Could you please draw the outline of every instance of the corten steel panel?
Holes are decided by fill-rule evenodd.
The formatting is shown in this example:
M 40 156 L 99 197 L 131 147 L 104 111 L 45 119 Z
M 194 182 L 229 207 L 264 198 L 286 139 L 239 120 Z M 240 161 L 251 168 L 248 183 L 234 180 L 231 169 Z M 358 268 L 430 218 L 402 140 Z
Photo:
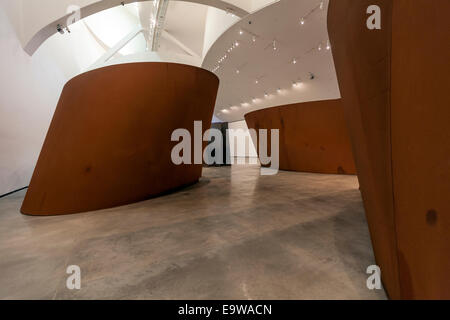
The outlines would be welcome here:
M 341 100 L 328 100 L 322 101 L 293 104 L 264 109 L 246 114 L 245 118 L 249 128 L 255 129 L 258 136 L 260 129 L 280 129 L 280 169 L 293 171 L 338 174 L 356 174 L 349 134 L 346 124 L 342 107 Z M 255 145 L 258 149 L 260 145 Z
M 446 0 L 330 0 L 328 26 L 342 98 L 350 131 L 362 193 L 377 262 L 381 267 L 383 281 L 390 297 L 397 299 L 413 299 L 450 298 L 450 214 L 450 131 L 448 123 L 450 116 L 449 80 L 450 30 L 446 15 L 450 10 L 450 1 Z M 366 11 L 369 5 L 377 5 L 381 8 L 382 30 L 369 30 L 366 25 L 367 16 Z
M 218 78 L 208 71 L 187 65 L 164 63 L 133 63 L 106 67 L 81 74 L 68 82 L 63 90 L 21 210 L 23 214 L 38 215 L 54 215 L 84 212 L 137 202 L 198 181 L 202 172 L 202 165 L 174 165 L 171 160 L 171 150 L 179 142 L 171 142 L 172 131 L 179 128 L 188 129 L 194 139 L 194 121 L 203 121 L 203 131 L 210 127 L 219 83 Z

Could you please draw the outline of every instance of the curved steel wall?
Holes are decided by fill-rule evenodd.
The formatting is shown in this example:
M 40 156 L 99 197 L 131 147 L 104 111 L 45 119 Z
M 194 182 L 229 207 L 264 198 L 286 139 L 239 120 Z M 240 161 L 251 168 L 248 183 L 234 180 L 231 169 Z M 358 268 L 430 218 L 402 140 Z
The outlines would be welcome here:
M 338 174 L 356 174 L 351 147 L 350 139 L 344 117 L 341 100 L 327 100 L 325 101 L 311 102 L 280 106 L 252 112 L 244 115 L 249 129 L 255 129 L 258 134 L 259 129 L 280 129 L 280 169 L 293 171 Z
M 331 0 L 329 10 L 328 25 L 342 98 L 353 144 L 360 183 L 377 263 L 381 268 L 383 282 L 391 298 L 450 299 L 450 200 L 450 128 L 448 123 L 450 116 L 449 73 L 450 42 L 444 40 L 450 37 L 447 14 L 450 10 L 450 0 L 357 0 Z M 381 30 L 370 30 L 366 27 L 367 9 L 371 5 L 378 5 L 381 9 Z
M 203 121 L 203 131 L 210 127 L 219 83 L 218 78 L 208 71 L 186 65 L 166 63 L 132 63 L 101 68 L 79 75 L 67 83 L 63 90 L 21 210 L 23 214 L 38 215 L 55 215 L 84 212 L 137 202 L 173 189 L 197 182 L 201 175 L 203 165 L 174 165 L 171 160 L 171 150 L 179 142 L 171 142 L 172 131 L 179 128 L 188 129 L 194 138 L 194 121 Z

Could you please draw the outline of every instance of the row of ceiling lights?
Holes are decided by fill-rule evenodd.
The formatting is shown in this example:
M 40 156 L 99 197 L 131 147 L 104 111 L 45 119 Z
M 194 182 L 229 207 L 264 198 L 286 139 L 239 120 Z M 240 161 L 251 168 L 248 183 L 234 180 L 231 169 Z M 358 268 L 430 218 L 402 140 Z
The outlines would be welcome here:
M 302 87 L 303 83 L 300 77 L 297 81 L 293 81 L 292 86 L 294 88 L 298 88 Z M 233 106 L 228 109 L 223 109 L 221 112 L 226 114 L 230 112 L 230 110 L 237 110 L 240 108 L 237 106 Z M 331 50 L 331 46 L 329 40 L 327 40 L 325 49 L 328 51 Z M 243 107 L 248 107 L 252 104 L 250 103 L 245 102 L 241 103 L 242 108 Z M 314 74 L 310 72 L 309 74 L 309 78 L 310 80 L 314 80 L 315 76 Z M 267 92 L 264 93 L 264 98 L 266 99 L 270 97 L 271 95 Z M 283 93 L 283 89 L 279 88 L 275 91 L 279 94 Z M 318 51 L 322 51 L 322 41 L 317 48 Z M 297 64 L 298 62 L 297 58 L 292 59 L 292 64 Z M 253 98 L 252 101 L 254 103 L 258 102 L 258 98 Z M 260 79 L 256 79 L 255 82 L 256 85 L 260 83 Z M 237 69 L 236 73 L 239 74 L 241 70 Z
M 303 81 L 299 79 L 300 80 L 294 81 L 291 86 L 295 89 L 301 88 L 303 85 Z M 232 111 L 239 110 L 239 106 L 232 106 L 228 109 L 225 109 L 221 110 L 221 113 L 226 114 L 230 113 L 230 111 Z M 248 107 L 252 104 L 248 102 L 244 102 L 240 104 L 243 107 Z M 283 91 L 287 91 L 287 89 L 278 88 L 276 91 L 280 95 Z M 267 99 L 271 97 L 271 94 L 267 92 L 264 93 L 264 98 Z M 260 100 L 256 97 L 252 99 L 252 103 L 256 103 Z M 315 74 L 310 73 L 309 75 L 311 80 L 315 79 Z
M 220 69 L 221 65 L 229 56 L 229 54 L 241 44 L 237 39 L 222 57 L 218 59 L 218 64 L 211 71 L 215 73 Z M 318 10 L 323 10 L 325 6 L 325 1 L 321 1 L 318 6 L 312 9 L 307 15 L 303 16 L 300 20 L 300 25 L 303 26 L 305 25 L 307 20 L 311 14 Z M 238 110 L 240 108 L 237 106 L 232 106 L 228 109 L 222 109 L 221 113 L 225 114 L 229 113 L 234 110 Z M 302 80 L 300 79 L 293 82 L 292 87 L 295 88 L 300 88 L 303 84 Z M 273 40 L 272 45 L 272 49 L 276 52 L 278 48 L 276 40 Z M 329 40 L 327 39 L 325 49 L 327 50 L 331 50 L 331 45 Z M 319 52 L 323 50 L 323 42 L 320 42 L 317 48 Z M 252 104 L 245 102 L 241 103 L 241 107 L 248 107 Z M 298 64 L 298 59 L 293 57 L 292 64 Z M 264 98 L 268 99 L 271 95 L 267 92 L 264 93 Z M 313 80 L 316 76 L 312 73 L 309 73 L 310 79 Z M 252 43 L 256 42 L 256 36 L 252 34 Z M 239 30 L 239 35 L 243 35 L 245 31 L 242 29 Z M 282 93 L 282 89 L 278 87 L 277 92 L 278 94 Z M 258 102 L 258 98 L 253 98 L 252 101 L 254 103 Z M 236 74 L 240 74 L 240 70 L 238 67 L 236 70 Z M 255 79 L 255 84 L 259 84 L 259 79 Z M 312 48 L 309 52 L 314 50 L 316 48 Z

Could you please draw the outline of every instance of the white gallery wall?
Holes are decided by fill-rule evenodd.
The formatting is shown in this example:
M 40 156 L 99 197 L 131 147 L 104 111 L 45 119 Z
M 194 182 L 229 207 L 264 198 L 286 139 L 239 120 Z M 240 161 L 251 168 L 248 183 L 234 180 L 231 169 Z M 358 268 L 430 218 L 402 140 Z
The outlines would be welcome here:
M 0 195 L 27 186 L 29 182 L 62 88 L 66 80 L 65 76 L 45 52 L 38 52 L 32 57 L 28 56 L 23 50 L 19 39 L 14 27 L 19 20 L 20 14 L 19 8 L 13 0 L 1 0 L 0 5 L 0 130 Z

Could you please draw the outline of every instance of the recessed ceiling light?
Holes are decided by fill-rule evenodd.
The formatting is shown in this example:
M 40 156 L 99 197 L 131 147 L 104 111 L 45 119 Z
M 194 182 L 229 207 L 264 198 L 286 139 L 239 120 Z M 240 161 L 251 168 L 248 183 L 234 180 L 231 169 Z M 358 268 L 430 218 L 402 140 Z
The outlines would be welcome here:
M 298 80 L 293 83 L 293 87 L 301 87 L 302 85 L 302 81 L 300 80 Z

